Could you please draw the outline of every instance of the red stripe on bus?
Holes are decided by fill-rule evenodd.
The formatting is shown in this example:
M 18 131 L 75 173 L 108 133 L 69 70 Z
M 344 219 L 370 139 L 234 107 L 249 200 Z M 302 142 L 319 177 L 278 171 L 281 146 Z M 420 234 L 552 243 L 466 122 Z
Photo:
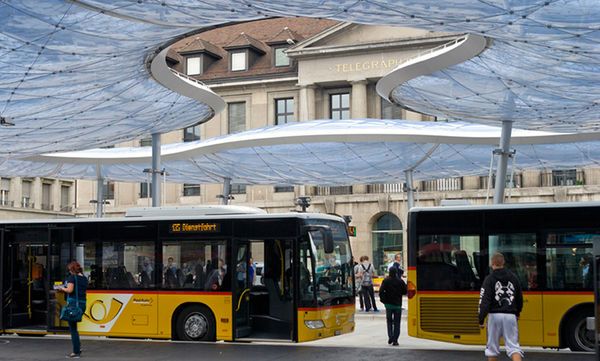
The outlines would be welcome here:
M 457 295 L 469 295 L 474 294 L 478 295 L 481 293 L 478 291 L 425 291 L 417 290 L 417 294 L 423 294 L 442 295 L 446 294 Z
M 348 307 L 355 307 L 354 305 L 350 304 L 341 304 L 343 305 L 339 305 L 325 306 L 313 308 L 314 307 L 300 307 L 299 306 L 298 311 L 317 311 L 329 309 L 343 308 Z
M 409 271 L 413 271 L 416 270 L 416 266 L 409 266 L 408 269 Z
M 594 292 L 584 291 L 579 292 L 577 291 L 523 291 L 523 295 L 579 295 L 592 296 Z M 417 294 L 445 295 L 443 294 L 454 295 L 470 295 L 475 294 L 479 295 L 481 293 L 477 291 L 433 291 L 417 290 Z
M 171 295 L 209 295 L 230 296 L 233 294 L 230 292 L 219 292 L 197 291 L 160 291 L 138 290 L 88 290 L 87 293 L 100 294 L 148 294 Z

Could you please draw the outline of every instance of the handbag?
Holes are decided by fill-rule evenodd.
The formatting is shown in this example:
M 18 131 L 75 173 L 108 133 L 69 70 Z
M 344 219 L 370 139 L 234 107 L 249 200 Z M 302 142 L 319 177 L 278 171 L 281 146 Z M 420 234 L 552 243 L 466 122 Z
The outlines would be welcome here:
M 83 310 L 79 306 L 78 292 L 77 281 L 77 275 L 75 275 L 75 294 L 76 292 L 75 302 L 71 302 L 72 298 L 68 298 L 67 305 L 61 309 L 60 318 L 62 320 L 70 322 L 81 322 L 83 314 Z

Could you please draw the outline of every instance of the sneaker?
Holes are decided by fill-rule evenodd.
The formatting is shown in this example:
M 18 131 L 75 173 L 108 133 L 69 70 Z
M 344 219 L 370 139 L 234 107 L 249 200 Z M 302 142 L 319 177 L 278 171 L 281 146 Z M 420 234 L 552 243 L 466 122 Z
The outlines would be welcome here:
M 65 357 L 70 358 L 78 358 L 76 359 L 80 358 L 80 355 L 82 354 L 78 353 L 72 353 L 68 355 Z
M 393 342 L 391 339 L 388 339 L 388 343 L 390 346 Z
M 381 312 L 377 309 L 374 309 L 373 312 Z
M 391 344 L 394 346 L 398 346 L 400 344 L 396 341 L 395 341 Z

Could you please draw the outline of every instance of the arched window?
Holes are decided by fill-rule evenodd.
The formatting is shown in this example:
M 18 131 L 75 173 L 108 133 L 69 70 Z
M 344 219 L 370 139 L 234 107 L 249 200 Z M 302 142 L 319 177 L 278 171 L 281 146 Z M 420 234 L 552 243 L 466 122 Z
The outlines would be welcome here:
M 400 253 L 404 260 L 403 243 L 403 228 L 400 219 L 392 213 L 383 213 L 376 221 L 373 225 L 372 234 L 373 256 L 373 263 L 379 275 L 384 275 L 393 262 L 395 254 Z

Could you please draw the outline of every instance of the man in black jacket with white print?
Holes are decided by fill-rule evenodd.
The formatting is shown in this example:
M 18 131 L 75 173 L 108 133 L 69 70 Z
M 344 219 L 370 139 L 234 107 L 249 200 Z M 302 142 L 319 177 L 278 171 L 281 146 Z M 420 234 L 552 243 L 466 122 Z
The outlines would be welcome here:
M 505 258 L 501 253 L 495 253 L 491 259 L 492 272 L 484 281 L 480 292 L 479 311 L 479 323 L 482 328 L 486 317 L 488 317 L 487 332 L 487 343 L 485 353 L 489 361 L 496 361 L 500 353 L 499 342 L 500 337 L 504 337 L 507 355 L 514 361 L 522 361 L 523 354 L 519 342 L 518 325 L 517 321 L 523 307 L 523 301 L 522 290 L 518 279 L 513 273 L 504 268 Z

